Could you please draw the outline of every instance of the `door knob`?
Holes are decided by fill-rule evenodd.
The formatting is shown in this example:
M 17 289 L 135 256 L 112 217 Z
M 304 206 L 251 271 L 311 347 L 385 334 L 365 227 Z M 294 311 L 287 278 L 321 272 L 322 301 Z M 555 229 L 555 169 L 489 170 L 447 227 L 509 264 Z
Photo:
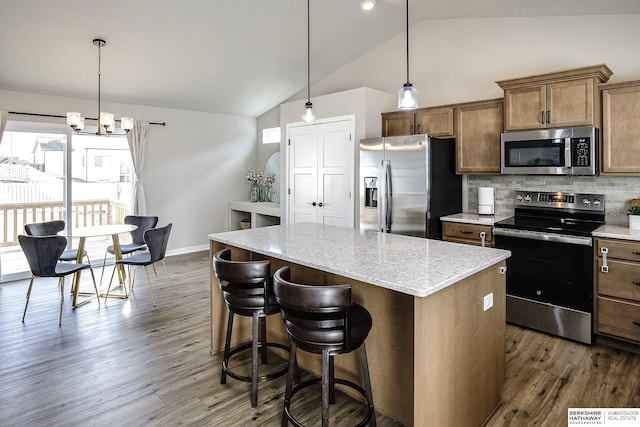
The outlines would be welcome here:
M 323 207 L 323 203 L 321 202 L 319 202 L 318 205 L 319 207 Z
M 318 204 L 315 202 L 310 203 L 313 205 L 311 206 L 315 206 L 314 207 Z

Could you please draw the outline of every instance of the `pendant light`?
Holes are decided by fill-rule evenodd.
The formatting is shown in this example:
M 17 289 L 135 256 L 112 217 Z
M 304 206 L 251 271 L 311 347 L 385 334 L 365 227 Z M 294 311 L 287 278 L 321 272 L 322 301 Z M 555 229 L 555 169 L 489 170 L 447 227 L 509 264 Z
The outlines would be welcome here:
M 417 91 L 409 81 L 409 15 L 408 6 L 409 0 L 406 0 L 406 61 L 407 81 L 400 90 L 398 94 L 398 109 L 414 109 L 418 107 L 418 100 Z
M 310 100 L 310 0 L 307 0 L 307 96 L 308 94 L 307 101 L 304 106 L 304 112 L 302 118 L 305 122 L 310 123 L 315 121 L 315 113 L 313 107 L 313 105 Z
M 98 115 L 97 119 L 98 122 L 96 135 L 100 136 L 105 135 L 110 135 L 115 128 L 115 122 L 113 113 L 101 111 L 101 107 L 100 103 L 101 99 L 101 48 L 106 45 L 106 40 L 95 38 L 92 44 L 98 48 Z M 78 133 L 84 128 L 84 119 L 79 112 L 67 112 L 67 123 L 72 129 Z M 121 127 L 126 133 L 133 128 L 133 118 L 129 117 L 121 117 Z

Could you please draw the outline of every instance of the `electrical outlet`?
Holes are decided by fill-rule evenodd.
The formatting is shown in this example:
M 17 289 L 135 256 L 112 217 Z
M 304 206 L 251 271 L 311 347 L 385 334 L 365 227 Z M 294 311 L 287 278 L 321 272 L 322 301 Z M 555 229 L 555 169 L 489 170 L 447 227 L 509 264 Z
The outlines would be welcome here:
M 493 307 L 493 293 L 490 293 L 484 296 L 483 307 L 483 311 L 487 311 L 489 309 Z

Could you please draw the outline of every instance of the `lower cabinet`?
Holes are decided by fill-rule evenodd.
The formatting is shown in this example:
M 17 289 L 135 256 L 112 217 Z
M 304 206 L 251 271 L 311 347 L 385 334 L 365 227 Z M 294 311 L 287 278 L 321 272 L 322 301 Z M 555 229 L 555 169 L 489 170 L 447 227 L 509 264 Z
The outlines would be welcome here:
M 620 340 L 634 344 L 640 344 L 640 242 L 612 239 L 597 238 L 595 246 L 595 303 L 595 332 L 599 335 Z
M 443 240 L 451 242 L 468 244 L 480 246 L 492 247 L 494 246 L 492 226 L 453 222 L 443 222 Z

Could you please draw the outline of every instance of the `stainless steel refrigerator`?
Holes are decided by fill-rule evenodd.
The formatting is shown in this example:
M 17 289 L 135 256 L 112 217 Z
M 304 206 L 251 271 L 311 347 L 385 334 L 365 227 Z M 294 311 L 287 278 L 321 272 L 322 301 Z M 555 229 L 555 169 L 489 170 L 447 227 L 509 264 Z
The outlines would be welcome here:
M 455 139 L 445 139 L 433 138 L 426 135 L 407 136 L 364 139 L 360 141 L 359 172 L 360 202 L 360 229 L 372 230 L 441 240 L 442 232 L 440 217 L 462 212 L 462 177 L 455 174 Z

